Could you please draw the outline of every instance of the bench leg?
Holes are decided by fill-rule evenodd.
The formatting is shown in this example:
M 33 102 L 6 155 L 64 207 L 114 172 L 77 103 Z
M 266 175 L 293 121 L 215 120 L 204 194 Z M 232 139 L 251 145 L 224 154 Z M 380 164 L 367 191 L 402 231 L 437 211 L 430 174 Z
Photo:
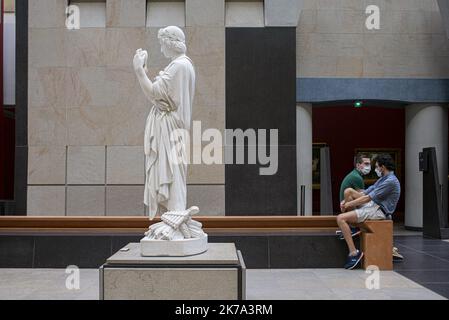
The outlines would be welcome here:
M 393 260 L 392 256 L 393 240 L 393 223 L 371 224 L 370 226 L 371 232 L 362 232 L 361 239 L 361 249 L 364 253 L 363 268 L 366 269 L 371 265 L 376 266 L 381 270 L 393 270 Z

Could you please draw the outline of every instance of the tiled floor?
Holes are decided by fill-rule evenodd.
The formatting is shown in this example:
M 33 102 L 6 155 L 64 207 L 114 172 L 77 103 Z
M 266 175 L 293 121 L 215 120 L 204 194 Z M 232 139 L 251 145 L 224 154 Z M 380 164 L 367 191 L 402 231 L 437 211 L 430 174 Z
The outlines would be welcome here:
M 256 270 L 247 270 L 247 299 L 358 299 L 442 299 L 444 298 L 395 272 L 380 272 L 380 289 L 370 290 L 366 288 L 366 280 L 369 275 L 362 270 L 349 271 L 342 269 L 268 269 Z M 65 269 L 0 269 L 0 299 L 98 299 L 99 284 L 98 279 L 98 271 L 94 269 L 80 269 L 80 290 L 67 290 L 66 285 L 66 280 L 69 275 L 65 273 Z
M 379 289 L 368 290 L 366 286 L 366 279 L 371 275 L 362 270 L 354 270 L 350 271 L 342 269 L 266 269 L 264 270 L 249 270 L 247 278 L 247 299 L 293 299 L 297 300 L 318 299 L 334 300 L 347 299 L 363 300 L 372 299 L 442 299 L 442 297 L 412 281 L 392 271 L 388 272 L 380 272 L 379 283 Z
M 75 300 L 79 299 L 86 300 L 98 299 L 99 295 L 99 277 L 98 270 L 94 269 L 80 269 L 80 290 L 68 290 L 66 287 L 66 281 L 70 275 L 65 273 L 65 269 L 0 269 L 0 299 L 22 299 L 26 300 L 31 299 L 52 299 Z
M 369 275 L 362 270 L 349 271 L 342 269 L 256 269 L 247 270 L 247 299 L 438 299 L 449 298 L 449 241 L 445 241 L 422 238 L 421 233 L 411 232 L 395 229 L 395 235 L 394 244 L 405 257 L 404 261 L 394 265 L 394 271 L 380 273 L 380 290 L 367 290 L 365 283 Z M 65 274 L 65 269 L 0 269 L 0 299 L 98 299 L 99 284 L 98 277 L 98 269 L 80 269 L 80 290 L 67 290 L 66 281 L 69 274 Z
M 433 239 L 425 239 L 420 236 L 412 236 L 402 237 L 395 237 L 395 245 L 405 258 L 403 262 L 394 264 L 394 270 L 402 275 L 434 291 L 449 299 L 449 242 Z

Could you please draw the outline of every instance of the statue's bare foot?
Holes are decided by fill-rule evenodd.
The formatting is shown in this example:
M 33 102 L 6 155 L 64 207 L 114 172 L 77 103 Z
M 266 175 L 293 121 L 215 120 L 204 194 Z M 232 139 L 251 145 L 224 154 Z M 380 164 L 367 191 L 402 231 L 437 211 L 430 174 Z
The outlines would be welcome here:
M 199 209 L 197 206 L 192 206 L 188 209 L 186 210 L 188 211 L 190 216 L 194 215 L 198 213 L 199 213 L 200 210 Z

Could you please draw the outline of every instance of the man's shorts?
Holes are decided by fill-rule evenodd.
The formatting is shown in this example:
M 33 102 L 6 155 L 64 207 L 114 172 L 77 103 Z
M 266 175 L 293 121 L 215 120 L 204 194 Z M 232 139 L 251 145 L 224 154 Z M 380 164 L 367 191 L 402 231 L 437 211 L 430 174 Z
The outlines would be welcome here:
M 356 209 L 355 211 L 357 215 L 357 222 L 360 223 L 365 221 L 366 220 L 385 220 L 386 218 L 385 214 L 383 212 L 377 204 L 372 201 L 371 201 Z

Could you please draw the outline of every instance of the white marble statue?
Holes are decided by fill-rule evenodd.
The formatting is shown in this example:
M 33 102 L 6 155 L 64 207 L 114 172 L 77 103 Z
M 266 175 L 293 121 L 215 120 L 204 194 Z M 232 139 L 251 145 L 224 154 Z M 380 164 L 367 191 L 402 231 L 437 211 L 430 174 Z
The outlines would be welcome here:
M 159 30 L 158 35 L 163 55 L 171 60 L 167 67 L 156 76 L 152 82 L 144 71 L 147 66 L 148 53 L 141 49 L 137 50 L 133 60 L 134 68 L 143 92 L 153 105 L 148 115 L 146 122 L 144 140 L 145 164 L 145 183 L 144 202 L 149 208 L 149 215 L 151 220 L 158 213 L 186 209 L 186 183 L 187 167 L 185 150 L 181 150 L 177 153 L 173 152 L 177 147 L 171 138 L 175 130 L 183 129 L 190 130 L 192 107 L 195 85 L 195 72 L 191 60 L 185 55 L 186 49 L 184 32 L 179 28 L 174 26 L 170 26 Z
M 159 30 L 158 35 L 162 54 L 171 60 L 167 67 L 156 76 L 152 82 L 147 75 L 147 63 L 149 59 L 147 51 L 137 48 L 133 61 L 133 66 L 141 87 L 146 97 L 151 101 L 152 105 L 146 121 L 144 137 L 145 169 L 145 179 L 144 202 L 149 208 L 149 216 L 151 220 L 158 214 L 162 214 L 162 222 L 152 225 L 146 235 L 146 239 L 171 240 L 205 237 L 206 235 L 201 228 L 201 223 L 192 220 L 190 216 L 200 211 L 196 206 L 186 210 L 186 189 L 187 167 L 186 138 L 179 132 L 183 130 L 185 135 L 190 129 L 191 123 L 192 105 L 195 87 L 195 71 L 191 59 L 186 56 L 185 36 L 182 30 L 174 25 Z

